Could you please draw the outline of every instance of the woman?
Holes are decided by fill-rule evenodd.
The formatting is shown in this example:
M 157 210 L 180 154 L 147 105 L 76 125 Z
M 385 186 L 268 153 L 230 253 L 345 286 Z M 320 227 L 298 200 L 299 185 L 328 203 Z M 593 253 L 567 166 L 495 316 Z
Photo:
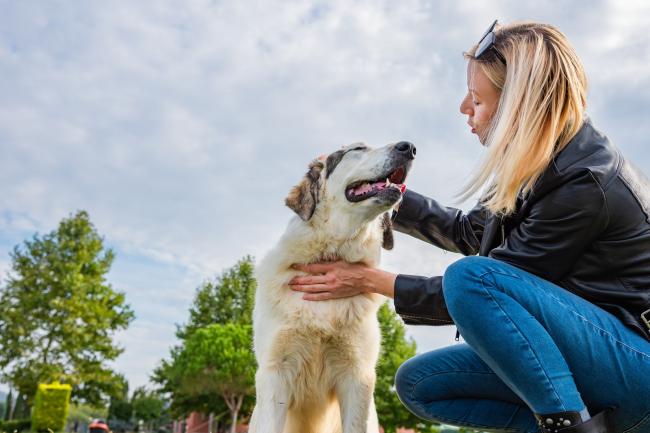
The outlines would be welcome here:
M 420 418 L 482 430 L 557 433 L 650 432 L 650 199 L 647 181 L 585 117 L 586 79 L 582 65 L 564 35 L 551 25 L 529 23 L 495 26 L 496 22 L 467 54 L 468 93 L 460 107 L 480 142 L 487 147 L 487 157 L 465 190 L 465 197 L 484 187 L 479 205 L 466 214 L 408 190 L 394 219 L 395 228 L 439 247 L 468 255 L 450 266 L 442 277 L 396 275 L 360 264 L 340 262 L 307 265 L 299 268 L 313 275 L 293 279 L 293 289 L 305 292 L 304 299 L 321 300 L 373 291 L 394 298 L 395 308 L 407 324 L 455 325 L 466 342 L 419 355 L 402 364 L 396 376 L 396 388 L 401 401 Z

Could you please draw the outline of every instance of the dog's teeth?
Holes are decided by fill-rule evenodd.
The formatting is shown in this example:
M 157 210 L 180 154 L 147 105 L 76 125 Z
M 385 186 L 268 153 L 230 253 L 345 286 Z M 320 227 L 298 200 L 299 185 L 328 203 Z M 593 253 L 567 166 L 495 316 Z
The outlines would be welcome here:
M 385 185 L 386 187 L 390 186 L 390 183 L 389 178 L 386 178 L 386 182 Z

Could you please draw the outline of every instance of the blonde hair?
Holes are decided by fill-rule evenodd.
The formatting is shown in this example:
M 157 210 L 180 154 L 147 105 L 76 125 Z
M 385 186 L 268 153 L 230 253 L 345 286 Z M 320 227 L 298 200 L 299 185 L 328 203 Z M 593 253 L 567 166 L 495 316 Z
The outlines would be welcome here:
M 478 61 L 474 56 L 476 45 L 463 54 L 469 61 L 477 64 L 500 93 L 500 99 L 485 141 L 489 153 L 459 195 L 465 200 L 487 184 L 480 201 L 495 214 L 511 214 L 515 209 L 517 196 L 528 192 L 551 162 L 582 126 L 586 104 L 587 81 L 582 64 L 564 34 L 552 25 L 525 22 L 495 27 L 495 47 L 506 60 L 506 66 L 493 52 L 487 51 Z

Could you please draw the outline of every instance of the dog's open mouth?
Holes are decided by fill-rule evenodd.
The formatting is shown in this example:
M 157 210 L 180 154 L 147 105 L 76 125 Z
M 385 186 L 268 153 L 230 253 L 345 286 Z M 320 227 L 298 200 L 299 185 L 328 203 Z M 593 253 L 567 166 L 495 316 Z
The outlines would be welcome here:
M 352 202 L 359 202 L 375 196 L 383 191 L 390 190 L 397 192 L 402 193 L 406 190 L 406 185 L 402 183 L 405 179 L 406 175 L 406 169 L 403 165 L 395 170 L 374 180 L 368 180 L 356 181 L 350 184 L 346 188 L 346 198 Z

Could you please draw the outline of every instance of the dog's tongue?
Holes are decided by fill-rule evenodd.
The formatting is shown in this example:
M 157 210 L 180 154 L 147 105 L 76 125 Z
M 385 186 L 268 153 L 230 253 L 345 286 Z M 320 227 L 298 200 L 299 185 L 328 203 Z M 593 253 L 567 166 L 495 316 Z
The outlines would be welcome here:
M 354 194 L 359 195 L 364 194 L 371 191 L 376 184 L 371 184 L 365 183 L 361 185 L 354 189 Z
M 377 182 L 372 184 L 365 183 L 359 186 L 354 189 L 354 195 L 360 195 L 365 194 L 373 190 L 381 190 L 386 188 L 385 182 Z M 398 186 L 402 194 L 406 189 L 406 184 L 392 184 Z

